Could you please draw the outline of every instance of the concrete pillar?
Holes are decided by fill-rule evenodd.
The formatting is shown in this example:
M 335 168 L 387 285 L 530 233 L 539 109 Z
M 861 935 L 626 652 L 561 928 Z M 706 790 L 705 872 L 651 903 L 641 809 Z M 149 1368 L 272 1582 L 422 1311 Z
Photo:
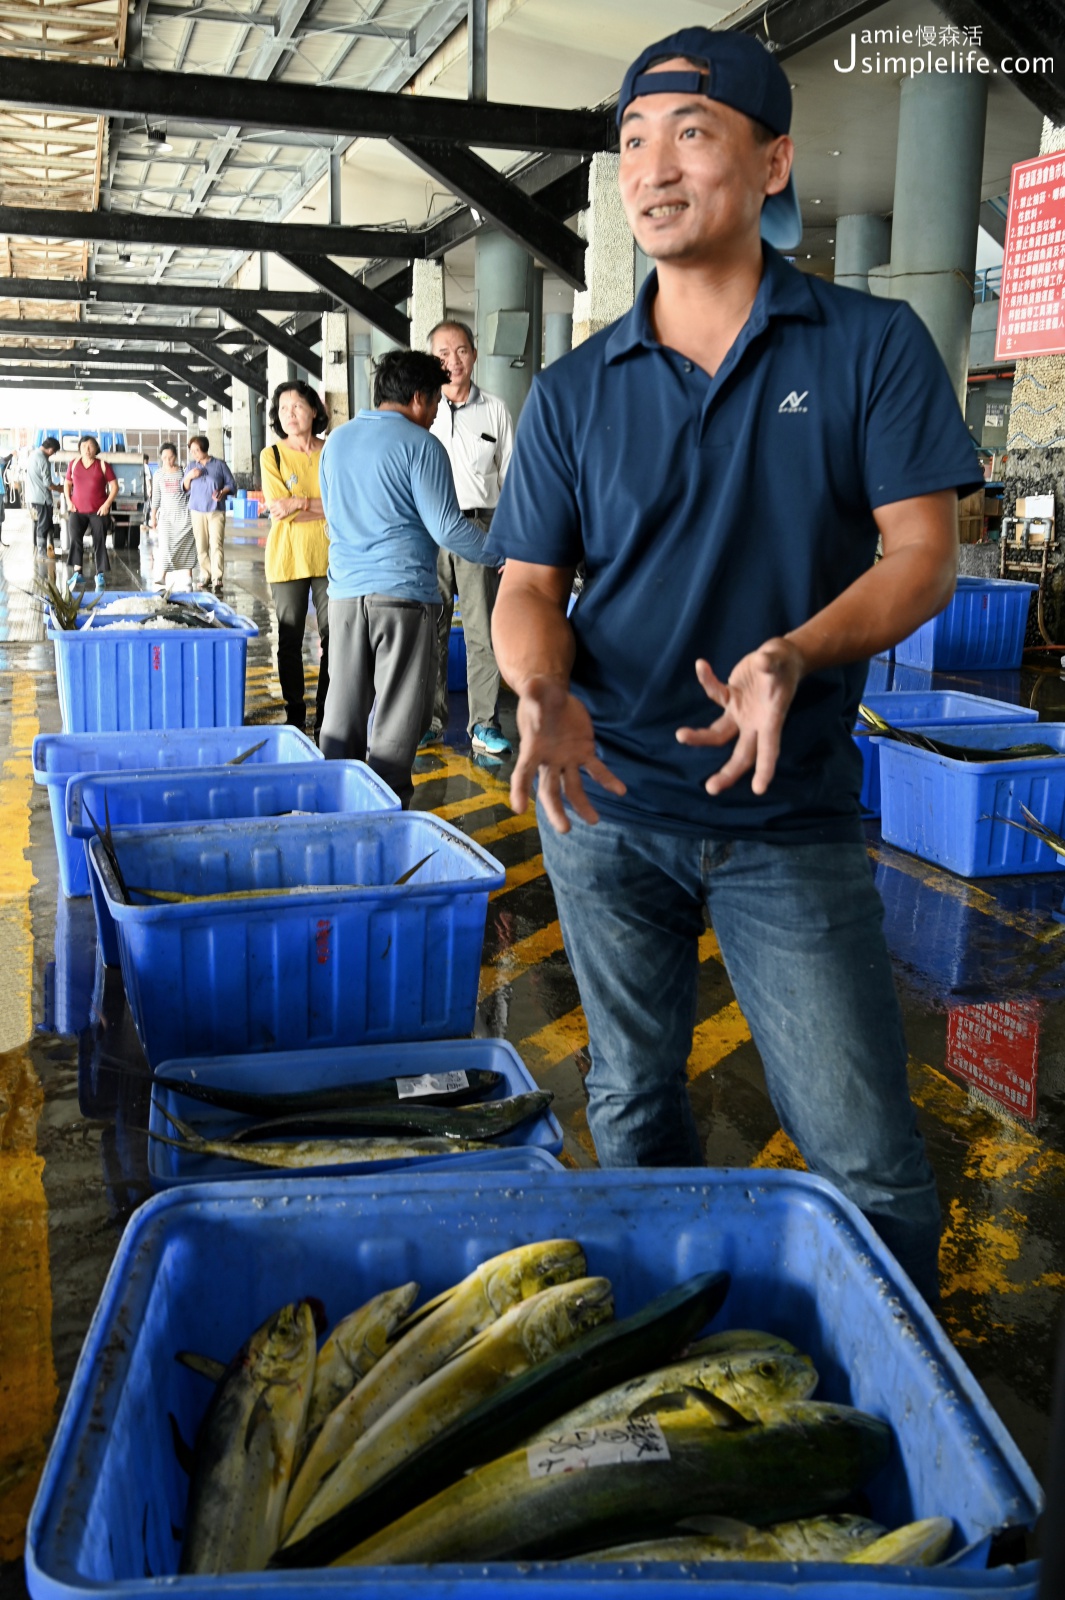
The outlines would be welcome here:
M 890 286 L 891 297 L 908 301 L 926 324 L 944 360 L 960 402 L 964 406 L 971 323 L 986 114 L 987 78 L 979 73 L 953 73 L 948 75 L 907 77 L 902 82 L 893 213 Z
M 266 442 L 267 430 L 266 414 L 268 402 L 255 392 L 249 392 L 249 424 L 251 459 L 251 475 L 253 484 L 259 478 L 259 458 Z M 270 429 L 271 439 L 273 434 Z
M 622 207 L 618 186 L 619 155 L 601 152 L 593 156 L 589 172 L 589 207 L 581 216 L 581 232 L 588 242 L 585 273 L 588 289 L 576 293 L 573 311 L 573 345 L 578 344 L 607 326 L 631 308 L 635 295 L 635 245 Z
M 221 459 L 225 459 L 225 447 L 223 414 L 223 407 L 209 399 L 206 403 L 206 418 L 203 430 L 209 441 L 210 453 Z
M 548 365 L 570 351 L 572 346 L 573 319 L 571 313 L 556 312 L 547 314 L 545 324 L 544 366 Z
M 231 384 L 232 408 L 229 414 L 229 424 L 231 431 L 231 452 L 229 463 L 239 485 L 248 486 L 253 469 L 251 422 L 251 393 L 244 383 L 233 379 Z
M 370 409 L 372 405 L 371 365 L 371 338 L 368 331 L 355 332 L 349 329 L 351 364 L 351 379 L 353 414 L 361 410 Z
M 278 385 L 292 380 L 296 375 L 295 363 L 271 346 L 267 346 L 266 357 L 266 376 L 268 392 L 268 403 Z
M 413 264 L 413 286 L 411 300 L 411 348 L 423 352 L 427 347 L 430 330 L 445 317 L 445 302 L 443 268 L 442 262 L 437 260 L 416 260 Z
M 532 286 L 530 357 L 530 378 L 534 380 L 543 363 L 544 295 L 545 270 L 541 267 L 534 267 Z
M 319 388 L 330 416 L 332 428 L 340 427 L 352 414 L 349 378 L 348 317 L 346 311 L 325 312 L 322 318 L 321 354 L 323 375 Z
M 891 249 L 891 228 L 887 220 L 874 214 L 850 214 L 836 218 L 834 280 L 836 284 L 869 293 L 869 271 L 889 261 Z
M 475 334 L 478 356 L 475 378 L 480 387 L 504 400 L 516 422 L 532 382 L 531 363 L 533 260 L 525 249 L 500 232 L 483 228 L 475 240 Z M 523 339 L 519 320 L 524 315 L 525 322 Z

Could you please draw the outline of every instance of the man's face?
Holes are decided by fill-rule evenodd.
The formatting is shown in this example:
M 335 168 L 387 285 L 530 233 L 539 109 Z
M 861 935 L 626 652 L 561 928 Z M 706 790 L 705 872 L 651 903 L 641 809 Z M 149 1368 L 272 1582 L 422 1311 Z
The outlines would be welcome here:
M 431 341 L 431 353 L 448 369 L 450 387 L 464 387 L 471 377 L 476 359 L 476 352 L 463 332 L 458 328 L 445 327 L 438 330 Z
M 201 463 L 207 459 L 207 455 L 198 443 L 194 442 L 189 444 L 189 454 L 192 460 L 197 463 Z
M 93 464 L 99 453 L 99 448 L 96 440 L 87 440 L 80 445 L 80 455 L 83 463 L 87 466 Z
M 703 260 L 744 236 L 758 236 L 763 197 L 786 187 L 793 147 L 787 135 L 761 144 L 748 116 L 699 94 L 663 94 L 640 95 L 626 110 L 621 127 L 620 192 L 629 225 L 641 249 L 654 260 L 682 262 Z M 691 63 L 680 59 L 655 64 L 651 72 L 691 70 Z

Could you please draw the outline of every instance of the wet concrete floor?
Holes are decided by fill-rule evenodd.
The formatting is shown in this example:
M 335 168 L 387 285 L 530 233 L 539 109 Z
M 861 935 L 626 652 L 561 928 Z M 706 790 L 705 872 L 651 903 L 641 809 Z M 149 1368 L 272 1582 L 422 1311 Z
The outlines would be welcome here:
M 97 962 L 92 904 L 60 894 L 47 792 L 33 783 L 30 750 L 35 734 L 61 730 L 52 654 L 31 589 L 35 575 L 27 517 L 9 512 L 0 560 L 0 1255 L 0 1598 L 25 1594 L 20 1561 L 25 1523 L 49 1440 L 89 1321 L 125 1222 L 147 1195 L 148 1073 L 124 998 L 120 973 Z M 940 1184 L 944 1210 L 942 1322 L 1038 1475 L 1046 1460 L 1053 1359 L 1065 1280 L 1065 923 L 1065 873 L 966 882 L 882 843 L 878 823 L 866 828 L 908 1029 L 913 1094 Z M 504 863 L 508 882 L 490 901 L 476 1032 L 510 1039 L 542 1086 L 553 1091 L 571 1166 L 594 1165 L 582 1086 L 588 1036 L 567 962 L 533 815 L 515 817 L 506 802 L 509 767 L 472 754 L 465 733 L 466 697 L 455 694 L 445 743 L 418 758 L 415 804 L 453 821 Z M 698 1017 L 690 1068 L 691 1092 L 710 1165 L 746 1167 L 801 1166 L 768 1101 L 759 1058 L 734 999 L 711 930 L 702 937 Z M 224 599 L 259 624 L 260 636 L 249 649 L 246 721 L 281 721 L 261 532 L 255 524 L 230 524 Z M 1037 707 L 1043 720 L 1065 719 L 1065 674 L 1055 661 L 1047 671 L 899 681 L 897 687 L 952 687 Z M 143 588 L 142 553 L 116 552 L 110 587 Z M 513 736 L 513 701 L 503 699 L 502 727 Z M 311 628 L 306 652 L 312 681 L 318 639 Z

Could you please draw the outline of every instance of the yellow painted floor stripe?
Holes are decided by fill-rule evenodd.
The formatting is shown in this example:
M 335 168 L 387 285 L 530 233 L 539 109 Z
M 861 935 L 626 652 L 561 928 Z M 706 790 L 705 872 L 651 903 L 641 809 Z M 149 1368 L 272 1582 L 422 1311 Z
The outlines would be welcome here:
M 543 855 L 536 855 L 507 869 L 505 885 L 501 889 L 491 892 L 489 899 L 494 900 L 523 885 L 544 875 Z
M 588 1045 L 587 1025 L 582 1006 L 578 1006 L 519 1041 L 519 1052 L 531 1068 L 547 1071 Z M 688 1070 L 690 1079 L 700 1076 L 751 1037 L 736 1003 L 732 1002 L 696 1028 L 693 1040 L 693 1050 Z M 699 940 L 699 961 L 720 960 L 720 951 L 713 930 L 707 930 Z
M 588 1041 L 586 1018 L 582 1009 L 579 1005 L 520 1041 L 519 1053 L 532 1070 L 546 1070 L 557 1065 L 587 1045 Z
M 535 811 L 531 808 L 523 814 L 510 814 L 501 821 L 471 833 L 471 838 L 483 845 L 488 845 L 499 840 L 534 829 L 538 825 Z
M 543 961 L 564 947 L 559 921 L 555 920 L 542 928 L 520 940 L 498 955 L 492 963 L 481 968 L 480 997 L 485 998 L 514 981 L 521 973 Z
M 445 820 L 450 820 L 482 810 L 489 809 L 500 804 L 500 797 L 483 792 L 433 808 L 433 815 Z
M 36 880 L 28 858 L 33 783 L 30 747 L 39 728 L 33 675 L 20 671 L 12 677 L 10 755 L 0 775 L 0 925 L 3 929 L 4 981 L 0 1015 L 0 1461 L 0 1561 L 16 1560 L 22 1553 L 26 1523 L 43 1462 L 58 1396 L 51 1341 L 52 1310 L 47 1208 L 42 1179 L 44 1161 L 36 1154 L 37 1128 L 45 1097 L 25 1044 L 31 1033 L 33 949 L 29 894 Z
M 695 1027 L 688 1067 L 689 1081 L 693 1081 L 714 1068 L 734 1050 L 749 1040 L 751 1036 L 745 1019 L 737 1002 L 733 1000 Z
M 806 1165 L 797 1148 L 783 1130 L 778 1130 L 768 1141 L 751 1163 L 752 1168 L 771 1169 L 807 1170 Z

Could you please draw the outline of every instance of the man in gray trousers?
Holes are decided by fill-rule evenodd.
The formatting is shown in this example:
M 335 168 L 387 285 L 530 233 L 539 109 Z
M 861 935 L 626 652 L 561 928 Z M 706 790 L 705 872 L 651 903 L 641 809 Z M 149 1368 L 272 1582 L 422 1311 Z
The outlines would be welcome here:
M 384 355 L 375 370 L 374 411 L 363 410 L 327 438 L 318 466 L 322 500 L 329 530 L 330 683 L 318 745 L 327 759 L 365 759 L 408 807 L 413 794 L 412 765 L 435 685 L 435 632 L 440 603 L 436 572 L 438 547 L 445 547 L 473 562 L 488 563 L 496 558 L 486 549 L 486 535 L 459 510 L 446 451 L 429 432 L 449 373 L 434 356 L 397 349 Z M 372 735 L 366 730 L 373 707 Z

